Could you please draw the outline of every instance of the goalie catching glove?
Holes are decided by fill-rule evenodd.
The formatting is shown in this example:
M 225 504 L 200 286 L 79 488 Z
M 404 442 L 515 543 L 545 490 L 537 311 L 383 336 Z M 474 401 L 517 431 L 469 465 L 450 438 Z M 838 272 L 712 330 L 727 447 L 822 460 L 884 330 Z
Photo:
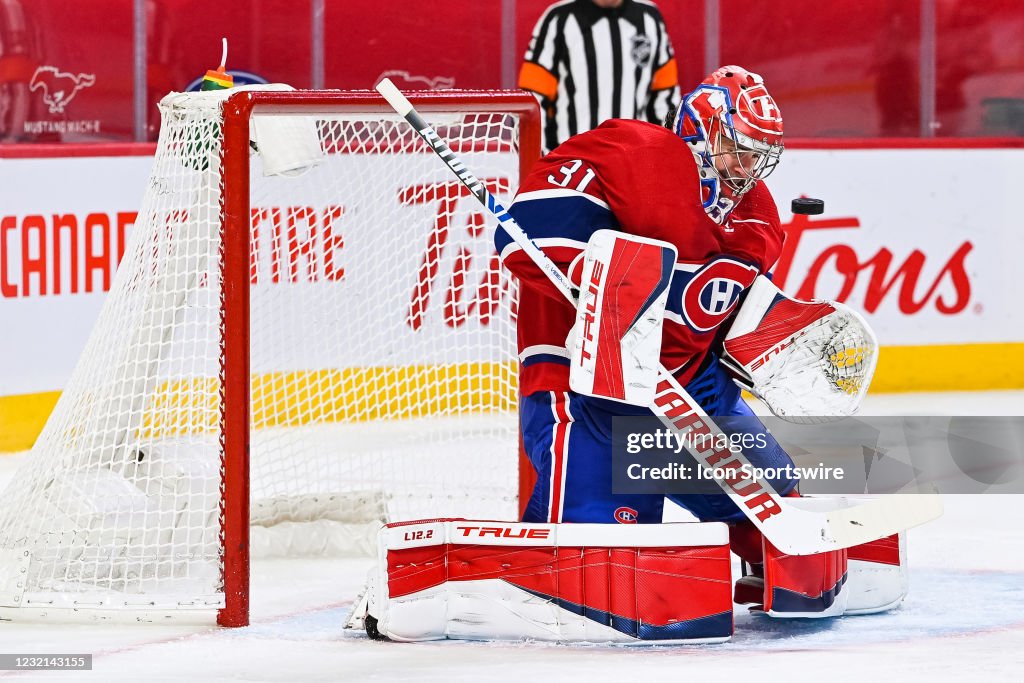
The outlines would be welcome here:
M 721 361 L 739 385 L 763 401 L 776 416 L 794 422 L 815 422 L 814 417 L 845 417 L 855 413 L 867 391 L 877 362 L 878 345 L 875 335 L 861 316 L 845 305 L 826 301 L 800 301 L 787 297 L 767 277 L 759 276 L 753 283 L 724 340 Z

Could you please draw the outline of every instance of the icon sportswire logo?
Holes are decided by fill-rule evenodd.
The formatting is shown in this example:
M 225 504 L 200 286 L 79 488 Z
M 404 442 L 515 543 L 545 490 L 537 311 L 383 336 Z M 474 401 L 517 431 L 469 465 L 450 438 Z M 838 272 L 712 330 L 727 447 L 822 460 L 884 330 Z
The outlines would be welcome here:
M 56 114 L 63 113 L 66 107 L 79 91 L 95 85 L 95 75 L 82 73 L 76 74 L 60 71 L 57 67 L 45 65 L 37 68 L 30 82 L 30 91 L 41 90 L 44 101 L 49 108 L 49 113 Z

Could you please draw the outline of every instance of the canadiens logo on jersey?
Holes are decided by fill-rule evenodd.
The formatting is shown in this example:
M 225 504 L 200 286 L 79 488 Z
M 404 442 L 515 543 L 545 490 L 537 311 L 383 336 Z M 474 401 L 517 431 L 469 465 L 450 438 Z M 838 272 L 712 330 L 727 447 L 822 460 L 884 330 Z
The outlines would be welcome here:
M 638 513 L 635 509 L 624 506 L 616 509 L 614 513 L 614 517 L 617 522 L 623 524 L 634 524 L 638 523 Z
M 753 283 L 758 274 L 758 267 L 721 255 L 693 271 L 687 271 L 684 265 L 677 266 L 671 285 L 668 318 L 681 323 L 698 332 L 708 332 L 718 327 L 734 309 L 742 292 Z

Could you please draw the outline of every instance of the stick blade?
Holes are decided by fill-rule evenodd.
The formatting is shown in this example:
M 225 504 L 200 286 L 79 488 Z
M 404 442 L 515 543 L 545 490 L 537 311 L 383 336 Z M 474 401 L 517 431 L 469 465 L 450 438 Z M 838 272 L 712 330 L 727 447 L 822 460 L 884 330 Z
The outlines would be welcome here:
M 944 509 L 940 495 L 927 493 L 911 494 L 905 493 L 888 495 L 862 502 L 855 502 L 850 506 L 824 511 L 823 506 L 835 503 L 835 499 L 805 498 L 785 499 L 785 504 L 796 517 L 807 516 L 807 521 L 823 518 L 823 524 L 813 533 L 806 533 L 808 529 L 800 529 L 801 533 L 786 533 L 780 528 L 777 533 L 778 539 L 770 538 L 773 544 L 788 555 L 810 555 L 855 546 L 885 537 L 918 526 L 941 516 Z
M 891 494 L 862 505 L 836 511 L 829 515 L 829 528 L 837 548 L 847 548 L 894 534 L 925 523 L 941 516 L 943 509 L 942 498 L 937 494 Z

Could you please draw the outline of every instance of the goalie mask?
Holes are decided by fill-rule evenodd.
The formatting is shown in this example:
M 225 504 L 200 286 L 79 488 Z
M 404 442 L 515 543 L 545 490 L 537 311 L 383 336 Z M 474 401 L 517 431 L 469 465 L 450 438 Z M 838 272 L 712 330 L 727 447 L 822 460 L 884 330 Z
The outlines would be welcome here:
M 781 114 L 774 100 L 766 89 L 760 76 L 737 66 L 724 66 L 708 76 L 697 89 L 685 96 L 670 123 L 671 129 L 689 144 L 701 170 L 704 209 L 717 222 L 723 224 L 734 204 L 761 179 L 767 177 L 775 168 L 783 151 Z

